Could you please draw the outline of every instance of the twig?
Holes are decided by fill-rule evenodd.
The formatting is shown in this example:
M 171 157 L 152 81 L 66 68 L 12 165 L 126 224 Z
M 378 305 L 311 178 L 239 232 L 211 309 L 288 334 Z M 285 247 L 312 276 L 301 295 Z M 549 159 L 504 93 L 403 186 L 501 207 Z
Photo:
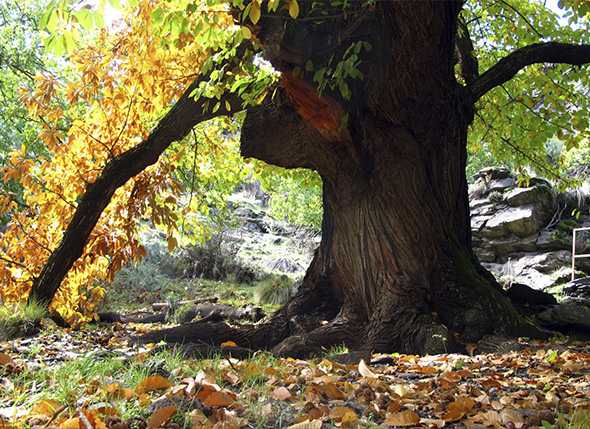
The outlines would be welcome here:
M 64 404 L 63 406 L 62 406 L 56 410 L 50 419 L 43 427 L 44 428 L 48 428 L 53 421 L 67 408 Z

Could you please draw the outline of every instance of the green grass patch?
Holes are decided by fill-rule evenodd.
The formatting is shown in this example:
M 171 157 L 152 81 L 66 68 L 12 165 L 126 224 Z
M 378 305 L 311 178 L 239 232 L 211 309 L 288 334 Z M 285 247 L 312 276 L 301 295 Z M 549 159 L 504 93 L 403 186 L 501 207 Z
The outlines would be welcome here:
M 46 308 L 34 302 L 27 304 L 5 304 L 0 307 L 0 340 L 6 340 L 19 337 L 26 336 L 33 334 L 39 321 L 43 318 L 47 316 Z

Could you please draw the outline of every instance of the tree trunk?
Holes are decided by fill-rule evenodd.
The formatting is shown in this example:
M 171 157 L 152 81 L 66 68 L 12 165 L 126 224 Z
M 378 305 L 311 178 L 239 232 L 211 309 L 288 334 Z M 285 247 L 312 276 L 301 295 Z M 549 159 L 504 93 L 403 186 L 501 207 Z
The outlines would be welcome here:
M 415 353 L 444 352 L 492 333 L 530 335 L 539 332 L 517 312 L 490 273 L 481 267 L 472 252 L 467 186 L 465 174 L 467 131 L 473 116 L 473 96 L 455 81 L 453 59 L 459 2 L 417 2 L 377 2 L 373 13 L 360 9 L 342 22 L 311 26 L 305 21 L 290 22 L 283 34 L 259 34 L 264 43 L 282 39 L 279 49 L 269 49 L 272 64 L 283 72 L 282 95 L 269 104 L 249 110 L 242 130 L 242 154 L 287 168 L 303 167 L 315 169 L 323 179 L 324 218 L 321 245 L 306 275 L 303 288 L 293 301 L 262 326 L 246 329 L 218 325 L 212 330 L 201 324 L 166 332 L 165 340 L 197 340 L 206 337 L 209 342 L 236 341 L 239 346 L 272 348 L 276 353 L 299 356 L 315 353 L 325 347 L 342 343 L 355 350 Z M 318 68 L 326 64 L 325 52 L 333 41 L 347 40 L 345 45 L 331 47 L 341 56 L 354 40 L 368 40 L 373 48 L 362 60 L 363 82 L 350 82 L 352 95 L 349 101 L 328 90 L 319 95 L 310 73 L 294 71 L 309 60 Z M 155 332 L 149 340 L 162 339 Z M 341 36 L 326 38 L 327 33 Z

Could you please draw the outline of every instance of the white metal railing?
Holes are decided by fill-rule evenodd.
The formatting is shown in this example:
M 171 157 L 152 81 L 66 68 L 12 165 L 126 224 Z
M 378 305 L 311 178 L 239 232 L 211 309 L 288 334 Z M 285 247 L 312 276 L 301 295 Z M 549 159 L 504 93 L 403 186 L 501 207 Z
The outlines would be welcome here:
M 589 231 L 590 227 L 585 227 L 583 228 L 574 228 L 573 230 L 572 249 L 572 265 L 571 280 L 572 282 L 575 278 L 575 262 L 576 258 L 590 258 L 590 254 L 584 254 L 576 255 L 576 232 L 579 231 Z

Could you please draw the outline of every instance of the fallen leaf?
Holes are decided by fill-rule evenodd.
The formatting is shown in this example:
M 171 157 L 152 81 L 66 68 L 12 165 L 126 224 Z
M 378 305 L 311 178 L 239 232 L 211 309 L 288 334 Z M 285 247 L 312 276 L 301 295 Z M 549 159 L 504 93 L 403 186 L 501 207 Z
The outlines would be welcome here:
M 16 366 L 15 362 L 13 360 L 10 356 L 4 353 L 0 353 L 0 366 L 5 366 L 9 365 Z
M 321 429 L 322 425 L 322 421 L 320 420 L 316 420 L 308 421 L 310 420 L 306 420 L 304 421 L 290 426 L 286 429 Z
M 33 406 L 31 410 L 30 415 L 35 416 L 43 416 L 52 417 L 57 410 L 61 407 L 60 403 L 54 400 L 40 400 Z
M 80 427 L 80 419 L 77 417 L 73 418 L 68 419 L 62 423 L 61 422 L 60 429 L 79 429 Z
M 413 411 L 409 410 L 399 412 L 391 413 L 387 413 L 384 423 L 388 425 L 395 426 L 400 426 L 404 427 L 417 425 L 420 421 L 420 416 Z
M 475 401 L 473 399 L 466 397 L 460 397 L 448 405 L 447 410 L 442 417 L 442 419 L 448 422 L 453 422 L 461 419 L 468 413 L 472 410 L 475 405 Z
M 147 422 L 147 429 L 155 429 L 161 427 L 163 424 L 168 422 L 172 416 L 176 413 L 177 409 L 175 406 L 164 407 L 159 409 L 152 413 Z
M 137 394 L 145 393 L 157 390 L 161 390 L 166 389 L 172 386 L 172 383 L 166 378 L 160 375 L 154 375 L 146 378 L 139 383 L 135 389 Z
M 234 399 L 226 393 L 221 391 L 215 391 L 210 394 L 203 400 L 203 404 L 210 407 L 225 407 L 231 405 L 234 401 Z
M 289 400 L 292 396 L 290 392 L 287 388 L 281 386 L 274 389 L 272 393 L 273 398 L 279 400 L 284 401 Z
M 358 370 L 361 375 L 362 376 L 366 378 L 378 378 L 378 376 L 373 372 L 371 370 L 365 362 L 364 359 L 361 359 L 358 365 Z

